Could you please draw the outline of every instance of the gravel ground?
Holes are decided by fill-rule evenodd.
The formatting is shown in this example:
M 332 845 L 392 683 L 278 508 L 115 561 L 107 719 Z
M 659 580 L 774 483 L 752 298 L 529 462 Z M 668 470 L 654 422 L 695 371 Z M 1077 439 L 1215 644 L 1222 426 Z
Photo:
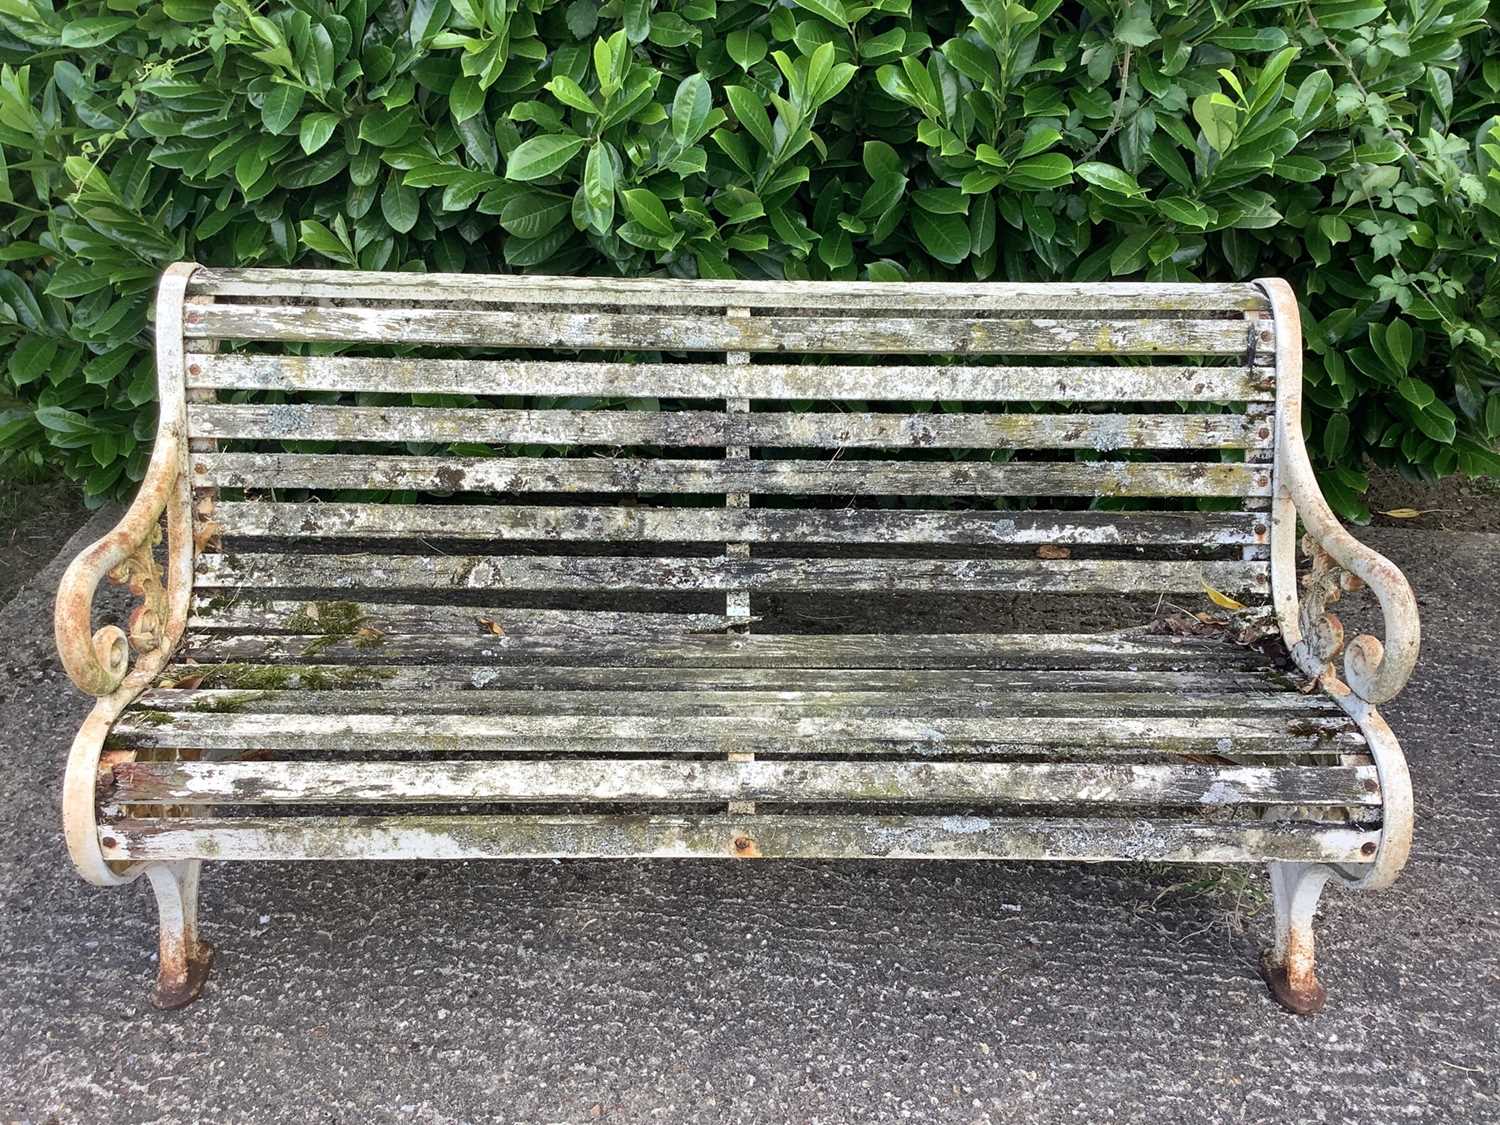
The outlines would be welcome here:
M 7 816 L 0 824 L 0 948 L 10 969 L 0 987 L 0 1119 L 28 1121 L 817 1122 L 1483 1122 L 1500 1120 L 1500 898 L 1493 873 L 1500 846 L 1499 650 L 1493 616 L 1500 536 L 1379 527 L 1365 536 L 1404 566 L 1422 596 L 1425 654 L 1414 681 L 1389 714 L 1412 762 L 1419 831 L 1409 872 L 1389 893 L 1325 896 L 1318 955 L 1330 1006 L 1314 1019 L 1290 1017 L 1271 1003 L 1254 964 L 1269 927 L 1259 873 L 1200 882 L 1193 869 L 943 863 L 514 863 L 209 866 L 201 910 L 219 956 L 204 1000 L 176 1014 L 148 1007 L 156 924 L 147 888 L 91 889 L 72 874 L 61 841 L 57 798 L 66 748 L 87 706 L 59 671 L 51 648 L 50 597 L 65 557 L 30 582 L 0 615 L 8 667 L 0 714 Z

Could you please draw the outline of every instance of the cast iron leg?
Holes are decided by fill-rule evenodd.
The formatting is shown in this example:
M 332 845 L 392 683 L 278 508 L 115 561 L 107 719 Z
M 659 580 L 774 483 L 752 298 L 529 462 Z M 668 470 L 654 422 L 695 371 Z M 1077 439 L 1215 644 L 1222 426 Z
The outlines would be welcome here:
M 197 927 L 197 895 L 201 860 L 188 860 L 151 865 L 146 871 L 157 900 L 160 924 L 160 946 L 158 979 L 153 998 L 155 1006 L 165 1009 L 182 1007 L 198 997 L 206 980 L 213 955 L 212 947 L 199 938 Z
M 1275 939 L 1273 948 L 1262 956 L 1262 969 L 1272 993 L 1283 1006 L 1298 1014 L 1314 1014 L 1323 1007 L 1327 995 L 1315 976 L 1313 920 L 1319 898 L 1332 872 L 1326 865 L 1298 862 L 1270 862 L 1269 867 L 1275 915 Z

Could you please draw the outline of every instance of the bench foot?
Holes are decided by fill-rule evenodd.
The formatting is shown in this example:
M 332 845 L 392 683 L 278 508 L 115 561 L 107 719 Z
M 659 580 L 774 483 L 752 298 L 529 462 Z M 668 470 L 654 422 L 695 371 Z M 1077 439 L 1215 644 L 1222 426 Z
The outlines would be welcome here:
M 1273 995 L 1286 1009 L 1301 1015 L 1315 1014 L 1324 1006 L 1327 994 L 1315 975 L 1313 920 L 1319 898 L 1333 871 L 1324 865 L 1298 862 L 1271 862 L 1269 867 L 1275 916 L 1275 939 L 1273 947 L 1262 956 L 1261 970 Z
M 152 998 L 153 1005 L 161 1009 L 182 1008 L 199 996 L 206 981 L 213 956 L 213 948 L 199 938 L 197 927 L 197 895 L 201 860 L 154 864 L 145 871 L 155 893 L 160 921 L 160 944 L 158 978 Z

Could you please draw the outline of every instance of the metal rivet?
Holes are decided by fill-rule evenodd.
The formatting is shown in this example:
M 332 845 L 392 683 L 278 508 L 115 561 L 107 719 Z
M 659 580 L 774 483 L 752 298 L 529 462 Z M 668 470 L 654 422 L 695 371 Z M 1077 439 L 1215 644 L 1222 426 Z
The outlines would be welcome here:
M 101 846 L 105 848 L 113 848 L 117 846 L 118 842 L 116 838 L 110 837 L 103 837 L 101 840 Z
M 194 363 L 189 366 L 188 369 L 189 373 L 196 376 L 201 374 L 201 365 Z
M 1377 849 L 1377 845 L 1373 842 L 1367 842 L 1361 846 L 1361 854 L 1367 856 L 1373 856 Z

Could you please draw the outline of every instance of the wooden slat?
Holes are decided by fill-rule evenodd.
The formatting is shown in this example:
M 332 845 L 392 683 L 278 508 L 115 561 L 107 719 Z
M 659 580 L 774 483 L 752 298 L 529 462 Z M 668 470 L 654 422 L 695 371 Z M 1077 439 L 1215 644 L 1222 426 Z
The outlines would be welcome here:
M 1159 414 L 761 413 L 730 414 L 701 411 L 551 410 L 267 404 L 195 405 L 189 408 L 189 432 L 195 436 L 261 440 L 333 440 L 347 442 L 444 442 L 831 448 L 1025 448 L 1113 450 L 1135 449 L 1257 448 L 1271 444 L 1271 427 L 1264 415 Z
M 697 659 L 721 660 L 728 666 L 744 666 L 771 660 L 776 647 L 714 652 L 699 644 L 713 635 L 696 635 L 673 639 L 610 636 L 591 639 L 577 635 L 531 634 L 497 637 L 477 632 L 461 635 L 357 633 L 353 635 L 295 634 L 201 633 L 190 636 L 183 649 L 185 655 L 197 661 L 254 663 L 433 664 L 469 664 L 498 666 L 544 662 L 584 664 L 608 660 L 635 666 L 692 666 Z M 963 646 L 959 666 L 984 667 L 1011 654 L 988 654 L 976 646 Z M 854 666 L 863 666 L 880 660 L 901 660 L 908 650 L 896 649 L 871 658 L 848 657 Z M 927 666 L 943 666 L 945 659 L 912 651 L 911 659 L 934 661 Z M 1014 655 L 1016 660 L 1047 660 L 1046 654 Z M 1074 661 L 1079 657 L 1056 655 L 1053 662 Z M 1191 659 L 1181 656 L 1172 666 L 1191 665 Z
M 367 626 L 383 633 L 453 633 L 597 637 L 608 634 L 667 640 L 686 634 L 721 632 L 744 619 L 713 613 L 657 613 L 592 610 L 556 610 L 473 606 L 339 601 L 269 600 L 232 594 L 195 595 L 190 608 L 189 629 L 303 633 L 313 629 L 350 633 Z
M 509 311 L 434 308 L 301 306 L 216 304 L 186 308 L 183 334 L 189 338 L 559 349 L 638 349 L 672 351 L 842 354 L 1037 355 L 1248 355 L 1250 333 L 1244 320 L 1162 318 L 1068 318 L 779 316 L 734 318 L 688 314 Z
M 1133 634 L 864 634 L 802 635 L 759 633 L 750 635 L 688 635 L 662 642 L 606 635 L 591 639 L 539 635 L 456 637 L 434 649 L 449 654 L 434 663 L 482 662 L 497 674 L 506 665 L 694 669 L 736 668 L 789 669 L 1097 669 L 1258 670 L 1269 663 L 1259 652 L 1224 642 Z M 328 649 L 303 654 L 300 645 L 337 638 L 240 635 L 229 639 L 194 634 L 187 639 L 186 652 L 197 659 L 241 660 L 231 653 L 262 654 L 266 661 L 285 660 L 295 649 L 299 663 L 331 663 Z M 400 664 L 390 654 L 405 641 L 419 638 L 394 637 L 356 651 L 369 663 Z
M 691 558 L 588 556 L 515 556 L 260 554 L 209 554 L 199 556 L 195 579 L 197 587 L 414 590 L 431 588 L 485 590 L 662 592 L 722 591 L 743 588 L 758 591 L 902 592 L 957 591 L 1088 593 L 1201 591 L 1205 582 L 1229 594 L 1255 594 L 1269 591 L 1268 561 L 1018 560 L 968 559 Z
M 768 364 L 569 362 L 327 356 L 225 354 L 194 356 L 187 373 L 190 387 L 301 392 L 358 391 L 422 394 L 633 397 L 652 396 L 692 399 L 808 400 L 1022 402 L 1270 401 L 1276 392 L 1274 370 L 1243 366 L 1032 366 L 887 365 L 873 366 Z
M 984 691 L 935 685 L 927 690 L 760 690 L 558 691 L 449 689 L 430 691 L 321 691 L 281 690 L 264 691 L 151 689 L 138 698 L 138 710 L 322 715 L 355 713 L 444 714 L 758 715 L 781 718 L 805 715 L 914 718 L 998 715 L 1012 717 L 1187 714 L 1218 717 L 1282 713 L 1336 715 L 1342 713 L 1331 697 L 1287 691 L 1271 692 L 1052 691 L 1042 690 Z
M 576 815 L 525 817 L 332 817 L 123 819 L 99 826 L 100 845 L 106 860 L 157 860 L 207 858 L 216 860 L 403 859 L 417 856 L 440 859 L 615 857 L 991 859 L 1253 863 L 1268 861 L 1368 862 L 1361 849 L 1379 844 L 1379 832 L 1295 822 L 1200 824 L 1139 819 L 1059 819 L 973 817 L 609 816 Z
M 942 752 L 952 743 L 982 743 L 989 747 L 1126 748 L 1141 752 L 1168 751 L 1232 754 L 1237 743 L 1268 743 L 1307 750 L 1365 746 L 1343 717 L 1246 716 L 1233 718 L 1162 716 L 1144 718 L 1096 717 L 873 718 L 808 716 L 781 719 L 755 715 L 681 717 L 625 715 L 416 715 L 360 714 L 322 715 L 180 712 L 157 714 L 127 712 L 109 735 L 110 746 L 126 748 L 194 748 L 334 751 L 356 755 L 416 751 L 443 753 L 487 753 L 542 750 L 565 753 L 610 753 L 614 743 L 643 744 L 663 753 L 716 753 L 731 748 L 791 754 L 848 753 L 843 744 Z
M 882 413 L 760 413 L 745 416 L 745 443 L 753 447 L 804 448 L 914 448 L 1085 449 L 1089 450 L 1257 448 L 1271 443 L 1271 427 L 1264 415 L 1078 413 L 1066 414 Z M 731 432 L 730 440 L 739 440 L 739 433 Z
M 1270 528 L 1265 516 L 1244 512 L 987 511 L 666 508 L 612 506 L 406 505 L 229 501 L 217 504 L 213 516 L 226 536 L 385 539 L 441 538 L 448 539 L 619 542 L 904 543 L 1010 545 L 1188 546 L 1207 548 L 1265 543 Z
M 707 802 L 730 801 L 1024 804 L 1086 803 L 1092 806 L 1379 805 L 1380 796 L 1375 767 L 1294 767 L 1019 763 L 706 761 L 622 760 L 606 762 L 438 762 L 404 763 L 340 762 L 140 762 L 115 765 L 105 802 L 122 804 L 155 803 L 202 805 L 395 804 L 486 802 Z
M 365 299 L 418 303 L 489 302 L 611 306 L 879 309 L 1069 310 L 1266 310 L 1270 306 L 1263 292 L 1252 284 L 1198 283 L 908 283 L 688 280 L 676 278 L 583 278 L 542 276 L 216 268 L 197 269 L 189 282 L 188 294 L 247 297 Z
M 201 487 L 264 489 L 307 488 L 533 493 L 707 493 L 744 492 L 774 495 L 1022 496 L 1229 497 L 1270 495 L 1270 467 L 1218 462 L 1150 463 L 1111 461 L 1075 462 L 959 462 L 943 464 L 869 460 L 732 462 L 682 459 L 364 456 L 296 454 L 194 453 L 191 457 L 193 485 Z
M 569 410 L 516 410 L 473 408 L 369 407 L 292 404 L 224 405 L 195 405 L 189 409 L 189 431 L 195 436 L 264 440 L 333 440 L 347 442 L 453 442 L 539 444 L 723 446 L 727 431 L 723 414 L 709 411 Z M 1203 433 L 1231 440 L 1228 428 L 1209 426 Z
M 960 668 L 805 668 L 777 666 L 745 668 L 490 664 L 359 665 L 323 663 L 314 657 L 304 664 L 174 663 L 165 670 L 160 681 L 169 698 L 180 692 L 165 685 L 192 683 L 227 692 L 229 698 L 258 698 L 285 690 L 292 695 L 326 691 L 360 697 L 379 691 L 419 691 L 427 695 L 453 689 L 482 709 L 478 693 L 494 691 L 546 691 L 650 692 L 667 691 L 875 691 L 936 693 L 956 686 L 981 692 L 1064 691 L 1071 693 L 1142 691 L 1178 693 L 1291 693 L 1295 683 L 1284 673 L 1267 668 L 1223 667 L 1210 661 L 1202 670 L 1186 671 L 1162 667 L 1159 658 L 1131 658 L 1131 668 L 1081 670 L 1074 668 L 979 670 Z M 1176 665 L 1195 665 L 1191 652 L 1180 653 Z M 356 698 L 345 709 L 360 708 Z

